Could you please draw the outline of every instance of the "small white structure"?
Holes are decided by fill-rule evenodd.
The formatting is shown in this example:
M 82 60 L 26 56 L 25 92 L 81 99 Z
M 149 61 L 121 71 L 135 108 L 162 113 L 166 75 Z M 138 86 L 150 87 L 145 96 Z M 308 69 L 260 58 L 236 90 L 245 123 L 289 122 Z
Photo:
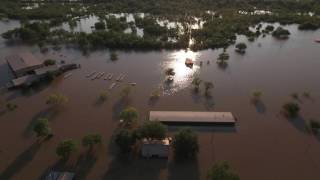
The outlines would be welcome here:
M 170 138 L 166 138 L 162 140 L 147 139 L 143 139 L 142 141 L 142 145 L 141 152 L 142 156 L 148 158 L 155 157 L 164 158 L 168 158 L 170 145 L 171 140 Z

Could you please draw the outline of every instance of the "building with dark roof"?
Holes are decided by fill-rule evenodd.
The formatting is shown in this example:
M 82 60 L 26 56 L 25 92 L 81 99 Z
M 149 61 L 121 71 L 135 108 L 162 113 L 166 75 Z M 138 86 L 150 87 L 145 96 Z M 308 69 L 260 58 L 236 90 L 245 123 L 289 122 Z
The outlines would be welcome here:
M 22 54 L 17 54 L 5 57 L 8 63 L 8 64 L 16 77 L 20 77 L 29 74 L 33 74 L 35 69 L 36 69 L 40 68 L 44 66 L 43 61 L 40 60 L 35 57 L 30 53 L 20 53 Z

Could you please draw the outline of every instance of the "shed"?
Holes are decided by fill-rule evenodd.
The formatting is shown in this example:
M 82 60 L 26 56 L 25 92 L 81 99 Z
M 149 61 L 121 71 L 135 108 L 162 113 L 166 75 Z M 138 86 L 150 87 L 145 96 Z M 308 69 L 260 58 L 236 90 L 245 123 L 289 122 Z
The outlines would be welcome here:
M 150 121 L 159 121 L 165 123 L 190 123 L 194 124 L 194 123 L 198 124 L 202 123 L 221 124 L 231 124 L 231 125 L 235 124 L 236 120 L 232 114 L 231 112 L 207 112 L 187 111 L 150 111 L 150 113 L 149 117 Z
M 30 53 L 20 53 L 22 54 L 17 54 L 8 56 L 6 57 L 6 61 L 7 61 L 11 69 L 17 78 L 18 77 L 19 77 L 32 73 L 34 70 L 44 66 L 43 61 L 40 60 L 35 57 Z
M 143 139 L 142 141 L 142 145 L 141 152 L 142 156 L 147 158 L 154 157 L 164 158 L 168 158 L 169 153 L 169 149 L 171 140 L 168 138 L 166 138 L 162 140 L 148 139 Z

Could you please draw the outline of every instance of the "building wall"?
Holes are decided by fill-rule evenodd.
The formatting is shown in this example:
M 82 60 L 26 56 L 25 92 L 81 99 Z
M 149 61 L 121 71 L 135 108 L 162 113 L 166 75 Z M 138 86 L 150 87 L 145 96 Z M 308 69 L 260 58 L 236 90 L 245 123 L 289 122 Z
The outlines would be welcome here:
M 14 72 L 14 73 L 16 77 L 21 77 L 30 73 L 36 69 L 43 67 L 45 65 L 37 65 L 39 66 L 34 66 L 22 69 Z

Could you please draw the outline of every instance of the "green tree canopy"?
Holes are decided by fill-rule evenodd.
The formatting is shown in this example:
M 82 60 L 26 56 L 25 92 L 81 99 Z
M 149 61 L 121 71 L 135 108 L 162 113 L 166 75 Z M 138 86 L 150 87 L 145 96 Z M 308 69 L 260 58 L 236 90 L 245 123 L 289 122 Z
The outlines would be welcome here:
M 65 140 L 59 143 L 56 149 L 56 154 L 62 158 L 63 159 L 67 159 L 71 154 L 72 153 L 76 151 L 78 147 L 78 146 L 77 142 L 71 139 L 66 139 L 68 140 Z
M 247 47 L 248 46 L 244 43 L 243 42 L 236 44 L 235 48 L 236 46 L 236 52 L 243 53 L 241 54 L 245 53 L 245 51 Z
M 176 159 L 180 160 L 191 159 L 195 157 L 199 150 L 198 138 L 196 134 L 190 129 L 183 129 L 178 132 L 178 133 L 174 135 L 173 142 L 174 154 Z
M 101 134 L 89 134 L 85 136 L 84 136 L 82 140 L 82 142 L 83 146 L 92 148 L 93 146 L 97 144 L 101 144 L 102 142 L 102 138 Z
M 68 102 L 68 98 L 65 96 L 61 94 L 60 94 L 56 93 L 58 94 L 53 94 L 49 95 L 46 102 L 47 104 L 56 105 L 61 105 Z
M 146 138 L 158 139 L 160 140 L 165 138 L 166 136 L 167 131 L 166 126 L 161 123 L 162 122 L 154 121 L 146 121 L 139 129 L 140 134 L 141 132 L 141 137 Z
M 293 102 L 287 102 L 289 103 L 285 103 L 283 106 L 283 109 L 285 113 L 288 117 L 295 117 L 299 114 L 300 108 L 298 104 Z
M 133 133 L 126 129 L 122 129 L 118 131 L 115 136 L 115 143 L 119 149 L 121 153 L 127 153 L 131 152 L 132 148 L 132 147 L 135 143 L 135 139 L 133 135 Z
M 46 137 L 51 134 L 51 128 L 49 126 L 49 122 L 47 118 L 40 118 L 36 123 L 33 128 L 33 131 L 36 133 L 37 137 Z
M 211 180 L 240 180 L 239 176 L 233 172 L 228 163 L 224 162 L 220 163 L 218 163 L 213 166 L 213 167 L 209 169 L 208 174 L 208 179 Z
M 138 118 L 138 111 L 133 107 L 129 107 L 125 109 L 120 113 L 120 117 L 123 121 L 124 120 L 125 123 L 128 124 L 132 123 L 134 120 Z

